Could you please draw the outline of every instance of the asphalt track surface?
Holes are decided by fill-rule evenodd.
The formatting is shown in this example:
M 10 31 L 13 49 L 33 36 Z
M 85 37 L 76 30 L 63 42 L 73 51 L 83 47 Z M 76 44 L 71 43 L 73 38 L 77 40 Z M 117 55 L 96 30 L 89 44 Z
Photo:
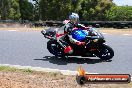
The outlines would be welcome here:
M 0 64 L 8 64 L 15 65 L 28 66 L 39 67 L 56 69 L 65 70 L 69 70 L 76 71 L 79 66 L 81 65 L 87 72 L 92 73 L 104 73 L 102 74 L 110 73 L 117 74 L 115 73 L 130 74 L 132 75 L 132 35 L 122 35 L 106 34 L 104 35 L 106 39 L 106 43 L 112 47 L 114 49 L 115 55 L 112 59 L 112 60 L 106 62 L 106 61 L 103 62 L 97 59 L 99 58 L 95 57 L 84 58 L 76 57 L 71 57 L 66 59 L 60 58 L 56 58 L 51 54 L 48 51 L 46 47 L 46 46 L 48 39 L 45 39 L 41 33 L 40 32 L 40 31 L 29 32 L 11 31 L 2 31 L 1 29 L 0 34 Z

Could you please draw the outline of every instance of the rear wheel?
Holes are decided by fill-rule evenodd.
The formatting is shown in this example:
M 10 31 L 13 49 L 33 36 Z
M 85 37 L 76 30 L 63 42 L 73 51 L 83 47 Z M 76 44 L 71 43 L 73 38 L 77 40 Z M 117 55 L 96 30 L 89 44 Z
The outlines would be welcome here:
M 51 54 L 55 55 L 56 56 L 60 56 L 60 57 L 64 56 L 64 54 L 60 48 L 60 46 L 56 40 L 49 40 L 47 43 L 47 48 Z
M 107 60 L 112 59 L 113 55 L 114 57 L 114 52 L 112 48 L 110 46 L 103 44 L 98 50 L 99 52 L 97 56 L 101 59 L 103 60 Z

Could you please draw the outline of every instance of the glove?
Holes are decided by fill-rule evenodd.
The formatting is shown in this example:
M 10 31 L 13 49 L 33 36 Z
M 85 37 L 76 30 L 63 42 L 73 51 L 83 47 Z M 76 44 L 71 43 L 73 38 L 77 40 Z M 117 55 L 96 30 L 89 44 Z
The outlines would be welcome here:
M 40 32 L 44 35 L 47 33 L 45 32 L 47 31 L 43 30 Z
M 85 42 L 76 42 L 77 45 L 85 45 Z

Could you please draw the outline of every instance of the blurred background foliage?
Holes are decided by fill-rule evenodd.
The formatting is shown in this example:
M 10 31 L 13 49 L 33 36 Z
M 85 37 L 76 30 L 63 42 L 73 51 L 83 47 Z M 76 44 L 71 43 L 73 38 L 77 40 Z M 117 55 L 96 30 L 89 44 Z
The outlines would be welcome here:
M 95 21 L 132 21 L 132 6 L 117 6 L 114 2 L 113 4 L 113 0 L 0 0 L 0 20 L 23 20 L 36 21 L 43 20 L 41 21 L 52 20 L 59 20 L 61 21 L 67 19 L 69 14 L 73 12 L 75 12 L 79 14 L 80 16 L 80 20 Z

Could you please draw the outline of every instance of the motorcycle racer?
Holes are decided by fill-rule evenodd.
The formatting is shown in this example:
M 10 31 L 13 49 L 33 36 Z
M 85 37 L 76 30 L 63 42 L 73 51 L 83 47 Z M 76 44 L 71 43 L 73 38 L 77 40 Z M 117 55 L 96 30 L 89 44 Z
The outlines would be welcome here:
M 73 14 L 69 15 L 69 21 L 67 21 L 65 25 L 62 27 L 64 31 L 64 35 L 59 38 L 59 41 L 64 48 L 64 53 L 72 54 L 73 53 L 73 49 L 72 48 L 67 42 L 65 38 L 68 37 L 71 43 L 75 44 L 79 46 L 81 46 L 85 45 L 85 42 L 80 41 L 79 39 L 75 39 L 74 34 L 72 32 L 77 29 L 80 28 L 86 30 L 86 31 L 83 32 L 89 31 L 88 30 L 90 28 L 83 26 L 85 25 L 79 24 L 79 15 L 76 13 L 71 13 Z M 80 37 L 84 36 L 80 34 L 83 34 L 80 32 L 81 33 L 77 32 L 75 32 L 79 34 L 79 38 Z

